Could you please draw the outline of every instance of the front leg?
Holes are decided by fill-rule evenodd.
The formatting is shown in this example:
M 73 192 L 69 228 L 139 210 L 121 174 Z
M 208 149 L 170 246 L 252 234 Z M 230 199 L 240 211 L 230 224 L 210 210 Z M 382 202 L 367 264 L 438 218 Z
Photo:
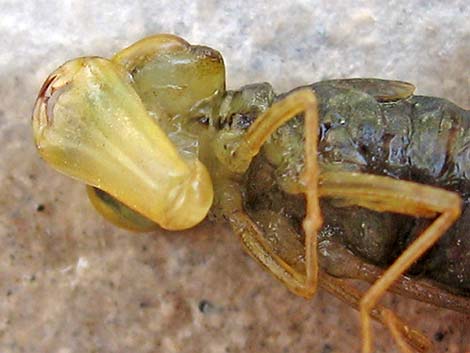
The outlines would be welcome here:
M 219 194 L 228 193 L 218 197 L 224 200 L 238 200 L 237 204 L 227 207 L 231 203 L 224 201 L 222 207 L 235 233 L 239 234 L 245 247 L 250 254 L 295 293 L 306 298 L 312 297 L 316 291 L 318 280 L 317 245 L 317 233 L 322 224 L 322 219 L 319 206 L 318 187 L 319 168 L 317 163 L 318 117 L 318 105 L 316 97 L 310 89 L 303 89 L 292 93 L 280 101 L 274 104 L 255 121 L 237 143 L 233 144 L 222 157 L 222 164 L 236 174 L 244 174 L 252 161 L 268 138 L 282 125 L 302 113 L 304 114 L 305 133 L 304 156 L 304 168 L 298 183 L 298 189 L 304 193 L 306 198 L 306 214 L 303 224 L 305 236 L 304 252 L 305 268 L 303 272 L 287 264 L 284 259 L 277 255 L 253 221 L 243 210 L 242 199 L 239 185 L 221 187 Z

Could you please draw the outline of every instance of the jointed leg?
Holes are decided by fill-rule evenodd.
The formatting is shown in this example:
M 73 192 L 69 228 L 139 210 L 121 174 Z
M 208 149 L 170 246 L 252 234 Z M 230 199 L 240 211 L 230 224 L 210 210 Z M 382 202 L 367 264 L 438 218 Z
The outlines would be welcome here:
M 306 274 L 298 271 L 291 266 L 275 252 L 271 245 L 267 240 L 264 233 L 260 230 L 251 218 L 241 209 L 231 210 L 229 218 L 230 225 L 235 233 L 240 237 L 241 241 L 248 253 L 295 294 L 308 298 L 312 296 L 315 288 L 309 287 L 306 278 Z
M 369 289 L 361 300 L 360 305 L 360 312 L 362 325 L 363 353 L 370 353 L 372 348 L 371 342 L 370 319 L 370 312 L 386 291 L 392 286 L 394 282 L 440 238 L 459 216 L 461 211 L 461 200 L 457 194 L 437 188 L 405 181 L 396 180 L 391 178 L 372 175 L 352 173 L 326 173 L 321 176 L 319 192 L 321 196 L 332 197 L 342 199 L 345 205 L 357 205 L 377 211 L 401 213 L 413 216 L 420 216 L 433 217 L 439 215 L 430 226 L 410 245 Z M 389 324 L 393 324 L 391 320 L 387 320 Z
M 321 268 L 329 274 L 338 278 L 349 279 L 358 279 L 372 284 L 381 278 L 386 270 L 369 263 L 353 254 L 349 250 L 345 245 L 330 239 L 319 244 L 319 254 L 324 254 L 327 256 L 320 256 L 319 261 Z M 424 279 L 410 278 L 405 275 L 396 279 L 388 291 L 419 301 L 431 304 L 439 307 L 448 309 L 470 315 L 470 299 L 451 293 L 444 289 Z
M 431 344 L 428 339 L 419 332 L 410 328 L 388 309 L 379 304 L 376 304 L 370 313 L 373 318 L 387 326 L 388 326 L 393 336 L 398 343 L 403 352 L 408 352 L 405 341 L 414 348 L 417 352 L 427 352 L 431 346 Z M 343 280 L 331 276 L 322 271 L 320 273 L 320 282 L 321 287 L 341 300 L 354 308 L 358 310 L 360 306 L 360 301 L 363 296 L 363 293 Z M 401 346 L 406 347 L 404 350 Z
M 383 317 L 383 323 L 387 326 L 393 337 L 398 346 L 403 353 L 413 353 L 410 349 L 403 338 L 402 334 L 399 329 L 401 327 L 398 318 L 390 310 L 386 309 L 381 312 L 381 316 Z
M 232 212 L 232 227 L 240 235 L 245 246 L 251 254 L 294 292 L 305 297 L 311 297 L 315 293 L 318 280 L 317 247 L 317 233 L 321 226 L 322 220 L 319 206 L 318 187 L 318 178 L 319 172 L 317 163 L 318 115 L 317 100 L 310 89 L 303 89 L 292 93 L 272 106 L 256 120 L 243 137 L 230 162 L 229 168 L 243 174 L 247 169 L 253 158 L 260 150 L 262 146 L 273 132 L 282 125 L 299 114 L 304 113 L 305 129 L 305 150 L 304 169 L 300 180 L 301 188 L 306 196 L 307 206 L 306 215 L 303 225 L 305 233 L 305 273 L 301 273 L 295 270 L 278 256 L 249 217 L 244 213 L 242 205 L 238 207 L 236 212 Z M 240 192 L 235 188 L 234 193 Z

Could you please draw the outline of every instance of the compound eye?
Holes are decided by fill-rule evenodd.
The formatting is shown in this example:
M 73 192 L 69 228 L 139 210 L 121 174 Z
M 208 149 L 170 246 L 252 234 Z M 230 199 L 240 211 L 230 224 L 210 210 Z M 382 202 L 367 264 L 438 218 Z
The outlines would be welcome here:
M 171 117 L 178 115 L 187 116 L 193 107 L 215 95 L 225 91 L 225 70 L 222 56 L 218 51 L 202 46 L 193 46 L 177 36 L 164 34 L 146 38 L 117 53 L 112 60 L 121 65 L 132 75 L 134 88 L 149 111 L 158 111 L 162 109 Z

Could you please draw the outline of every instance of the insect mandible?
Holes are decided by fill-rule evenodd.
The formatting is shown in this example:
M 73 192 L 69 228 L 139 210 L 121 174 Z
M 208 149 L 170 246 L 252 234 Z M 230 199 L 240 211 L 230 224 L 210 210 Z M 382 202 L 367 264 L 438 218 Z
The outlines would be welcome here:
M 226 91 L 223 59 L 217 51 L 203 46 L 193 46 L 177 36 L 163 34 L 146 38 L 119 52 L 111 60 L 95 57 L 79 58 L 65 63 L 48 77 L 38 95 L 32 119 L 36 146 L 42 158 L 58 170 L 87 184 L 88 195 L 95 208 L 106 218 L 118 226 L 139 231 L 149 231 L 159 227 L 171 230 L 189 229 L 207 217 L 227 222 L 239 237 L 248 253 L 295 294 L 311 299 L 319 285 L 361 311 L 362 353 L 372 352 L 371 317 L 385 323 L 402 351 L 427 351 L 431 344 L 422 334 L 409 328 L 390 310 L 377 303 L 388 290 L 463 312 L 470 313 L 470 255 L 470 245 L 465 234 L 470 186 L 470 113 L 443 99 L 413 96 L 414 86 L 405 82 L 374 79 L 331 80 L 299 88 L 278 97 L 268 83 L 249 85 L 235 91 Z M 448 237 L 460 242 L 445 241 L 440 246 L 457 247 L 455 259 L 427 252 L 457 222 Z M 440 285 L 403 277 L 425 253 L 432 261 L 421 261 L 422 272 Z M 363 294 L 339 277 L 361 279 L 373 283 Z M 442 276 L 429 264 L 437 262 L 457 267 Z

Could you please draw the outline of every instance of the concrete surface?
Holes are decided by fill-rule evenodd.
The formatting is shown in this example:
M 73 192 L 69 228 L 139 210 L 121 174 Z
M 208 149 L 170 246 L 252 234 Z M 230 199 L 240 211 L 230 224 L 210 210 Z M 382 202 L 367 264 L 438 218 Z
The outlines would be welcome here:
M 419 93 L 445 97 L 470 109 L 470 11 L 468 1 L 323 1 L 252 2 L 207 0 L 203 1 L 140 1 L 138 6 L 128 1 L 0 1 L 0 353 L 39 352 L 76 353 L 89 352 L 207 352 L 306 353 L 359 352 L 358 314 L 322 291 L 310 303 L 291 294 L 266 273 L 244 253 L 237 239 L 222 225 L 204 224 L 189 232 L 139 235 L 116 229 L 98 216 L 87 201 L 83 186 L 53 171 L 38 158 L 31 139 L 30 116 L 37 91 L 48 73 L 68 59 L 83 55 L 107 56 L 145 36 L 161 32 L 176 33 L 192 43 L 205 44 L 220 50 L 226 59 L 228 85 L 232 88 L 255 81 L 270 81 L 279 92 L 300 85 L 327 78 L 370 76 L 406 80 L 417 84 Z M 470 317 L 389 295 L 384 301 L 436 342 L 435 352 L 470 352 Z M 397 352 L 386 330 L 377 324 L 374 329 L 376 352 Z

